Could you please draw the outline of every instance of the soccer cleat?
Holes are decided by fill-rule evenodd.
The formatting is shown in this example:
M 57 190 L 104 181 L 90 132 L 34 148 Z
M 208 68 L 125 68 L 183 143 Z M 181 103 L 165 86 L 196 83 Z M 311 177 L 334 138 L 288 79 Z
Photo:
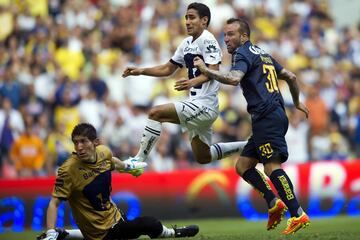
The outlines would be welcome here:
M 287 208 L 283 201 L 279 199 L 277 199 L 275 203 L 274 207 L 268 210 L 268 217 L 267 230 L 271 230 L 275 228 L 280 223 L 283 218 L 285 213 L 287 210 Z
M 138 159 L 136 158 L 130 158 L 128 159 L 123 161 L 123 162 L 125 165 L 125 169 L 123 170 L 119 170 L 119 172 L 124 173 L 128 173 L 136 177 L 140 176 L 144 171 L 144 169 L 147 165 L 147 163 L 138 161 Z
M 304 211 L 299 217 L 293 217 L 289 219 L 287 223 L 287 228 L 281 233 L 285 234 L 289 234 L 293 233 L 293 234 L 297 231 L 302 228 L 304 228 L 310 225 L 310 220 L 308 216 Z
M 173 228 L 175 232 L 175 236 L 176 238 L 181 237 L 192 237 L 196 235 L 199 231 L 199 227 L 196 225 L 188 225 L 190 226 L 176 227 L 176 226 Z

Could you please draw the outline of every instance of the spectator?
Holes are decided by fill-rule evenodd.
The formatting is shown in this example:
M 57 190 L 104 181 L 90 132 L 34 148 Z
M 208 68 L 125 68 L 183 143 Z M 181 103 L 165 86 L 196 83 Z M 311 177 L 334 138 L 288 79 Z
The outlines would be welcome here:
M 62 104 L 58 105 L 54 110 L 54 114 L 55 124 L 57 124 L 61 123 L 65 125 L 65 133 L 66 135 L 70 135 L 72 130 L 80 121 L 80 116 L 79 111 L 76 105 L 72 103 L 71 89 L 70 87 L 66 87 L 62 93 L 61 98 Z
M 288 113 L 289 119 L 289 127 L 287 132 L 285 138 L 288 144 L 288 151 L 290 156 L 293 156 L 289 160 L 289 164 L 304 163 L 309 161 L 308 146 L 308 134 L 309 126 L 308 122 L 303 119 L 301 112 L 297 111 L 293 108 L 288 109 L 289 115 Z
M 315 135 L 324 132 L 329 122 L 329 113 L 325 103 L 319 94 L 319 86 L 313 86 L 309 88 L 308 97 L 305 102 L 305 104 L 308 108 L 311 113 L 309 116 L 310 130 L 311 137 L 313 135 Z
M 22 94 L 21 90 L 22 90 L 20 83 L 16 80 L 13 70 L 7 66 L 4 71 L 3 80 L 4 80 L 0 86 L 0 96 L 8 98 L 11 102 L 12 106 L 16 109 L 18 109 L 20 105 Z
M 65 125 L 61 122 L 57 124 L 56 123 L 55 130 L 50 133 L 47 140 L 46 144 L 47 152 L 47 159 L 45 164 L 46 166 L 46 170 L 49 175 L 54 175 L 55 172 L 58 167 L 60 167 L 63 162 L 68 158 L 70 154 L 73 150 L 73 144 L 69 136 L 65 134 Z
M 328 153 L 323 156 L 323 159 L 326 160 L 330 160 L 343 161 L 347 159 L 348 158 L 348 154 L 347 156 L 346 152 L 341 151 L 341 136 L 333 136 L 330 140 L 330 149 Z
M 86 122 L 92 124 L 96 129 L 101 130 L 103 126 L 104 122 L 104 118 L 106 109 L 104 102 L 97 99 L 96 93 L 93 89 L 89 89 L 89 90 L 85 95 L 80 101 L 78 105 L 78 109 L 81 121 L 82 122 Z
M 11 159 L 15 166 L 17 173 L 19 177 L 25 177 L 40 176 L 45 174 L 42 168 L 45 161 L 45 147 L 43 141 L 37 135 L 33 134 L 33 118 L 29 115 L 25 123 L 25 129 L 24 133 L 20 135 L 18 139 L 15 140 L 12 146 L 10 154 Z
M 5 107 L 0 108 L 0 136 L 5 131 L 6 141 L 0 139 L 2 161 L 6 163 L 12 143 L 24 129 L 23 114 L 30 113 L 36 117 L 33 129 L 45 143 L 51 132 L 56 132 L 57 123 L 64 122 L 69 130 L 80 120 L 79 103 L 95 103 L 85 97 L 90 88 L 97 92 L 97 104 L 89 104 L 95 107 L 93 113 L 98 112 L 97 105 L 106 105 L 105 116 L 98 116 L 99 121 L 94 122 L 105 141 L 124 158 L 137 151 L 137 144 L 133 139 L 139 138 L 139 129 L 144 129 L 143 115 L 149 106 L 184 99 L 184 93 L 174 90 L 174 80 L 186 76 L 183 70 L 167 78 L 156 78 L 142 79 L 141 84 L 133 79 L 122 79 L 119 75 L 126 65 L 146 67 L 168 59 L 185 36 L 183 10 L 191 1 L 187 0 L 173 1 L 66 1 L 50 0 L 46 1 L 3 1 L 0 8 L 0 40 L 0 106 L 8 105 L 9 98 L 12 106 L 9 116 L 10 125 L 5 128 Z M 348 151 L 341 149 L 341 153 L 345 152 L 349 159 L 360 158 L 360 119 L 358 111 L 360 91 L 360 31 L 358 22 L 343 24 L 338 22 L 340 14 L 334 15 L 333 5 L 326 1 L 306 1 L 290 0 L 286 1 L 276 0 L 207 0 L 211 9 L 219 10 L 220 17 L 211 20 L 210 29 L 221 43 L 223 35 L 218 30 L 225 15 L 248 18 L 253 29 L 253 40 L 268 52 L 273 54 L 287 68 L 293 69 L 298 77 L 301 90 L 305 90 L 302 97 L 310 105 L 310 124 L 307 130 L 299 118 L 290 119 L 290 127 L 286 138 L 295 144 L 289 144 L 289 152 L 306 148 L 298 140 L 308 141 L 309 146 L 302 154 L 292 154 L 304 161 L 313 157 L 320 160 L 336 148 L 333 144 L 334 140 L 329 122 L 337 124 L 341 139 L 349 144 Z M 240 117 L 247 108 L 240 89 L 234 91 L 221 85 L 219 93 L 220 110 L 223 118 L 214 123 L 214 141 L 226 141 L 236 139 L 247 140 L 250 133 L 248 120 Z M 186 139 L 176 140 L 179 128 L 169 124 L 169 156 L 177 170 L 175 158 L 183 159 L 181 166 L 193 167 L 192 154 L 187 153 Z M 223 56 L 220 70 L 227 71 L 230 67 L 231 59 L 223 45 Z M 280 86 L 286 104 L 291 103 L 291 96 L 285 87 Z M 127 131 L 133 136 L 119 146 L 118 141 L 128 135 Z M 179 145 L 185 152 L 176 156 L 175 150 Z M 81 115 L 87 121 L 92 121 L 85 110 Z M 233 111 L 239 112 L 240 119 L 232 119 Z M 294 137 L 299 132 L 312 138 Z M 67 106 L 63 103 L 63 95 L 68 95 Z M 228 167 L 232 164 L 231 160 L 222 162 Z M 34 92 L 28 95 L 29 91 L 33 84 Z
M 22 116 L 18 110 L 12 108 L 12 104 L 9 98 L 3 98 L 1 107 L 0 112 L 0 170 L 4 161 L 8 161 L 7 157 L 12 145 L 14 140 L 19 137 L 19 135 L 25 130 L 24 123 Z

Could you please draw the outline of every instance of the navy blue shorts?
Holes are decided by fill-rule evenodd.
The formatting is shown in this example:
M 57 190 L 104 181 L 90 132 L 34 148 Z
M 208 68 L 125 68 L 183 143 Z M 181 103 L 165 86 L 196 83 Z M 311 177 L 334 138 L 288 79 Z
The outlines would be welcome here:
M 285 162 L 288 157 L 287 145 L 285 139 L 285 135 L 287 131 L 288 127 L 288 119 L 285 112 L 282 107 L 277 107 L 277 108 L 259 119 L 253 120 L 252 124 L 252 128 L 253 134 L 248 141 L 242 152 L 241 156 L 249 157 L 257 159 L 264 164 L 271 159 L 280 157 L 281 162 Z

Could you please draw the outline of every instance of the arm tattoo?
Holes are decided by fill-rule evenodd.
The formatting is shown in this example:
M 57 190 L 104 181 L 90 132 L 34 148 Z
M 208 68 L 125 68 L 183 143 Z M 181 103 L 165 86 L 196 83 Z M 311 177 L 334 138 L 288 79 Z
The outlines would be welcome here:
M 238 70 L 232 71 L 226 74 L 218 71 L 207 68 L 204 73 L 206 75 L 210 78 L 216 79 L 218 81 L 224 84 L 233 85 L 235 86 L 239 84 L 244 75 L 244 73 L 243 72 Z

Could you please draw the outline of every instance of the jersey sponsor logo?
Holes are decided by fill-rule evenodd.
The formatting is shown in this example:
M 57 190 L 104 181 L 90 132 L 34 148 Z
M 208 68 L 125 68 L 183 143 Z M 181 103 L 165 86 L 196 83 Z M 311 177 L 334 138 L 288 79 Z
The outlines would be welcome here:
M 197 52 L 199 49 L 197 46 L 195 47 L 185 47 L 184 50 L 185 53 L 192 52 Z
M 210 45 L 206 47 L 206 49 L 205 53 L 211 53 L 209 54 L 214 53 L 220 52 L 219 51 L 219 49 L 214 45 Z
M 84 174 L 83 172 L 83 177 L 85 180 L 108 170 L 109 170 L 108 167 L 109 167 L 106 162 L 107 161 L 103 161 L 96 169 L 92 169 L 88 171 L 88 170 L 84 168 L 80 169 L 86 172 Z
M 211 45 L 215 45 L 218 43 L 216 42 L 218 41 L 214 40 L 205 39 L 203 43 L 205 44 L 203 45 L 209 45 L 207 44 Z
M 95 175 L 100 173 L 100 170 L 98 169 L 93 169 L 93 170 L 86 172 L 83 174 L 83 178 L 86 180 L 91 177 L 95 176 Z
M 266 52 L 257 46 L 253 45 L 249 47 L 249 49 L 252 53 L 257 55 L 262 54 L 266 54 Z

